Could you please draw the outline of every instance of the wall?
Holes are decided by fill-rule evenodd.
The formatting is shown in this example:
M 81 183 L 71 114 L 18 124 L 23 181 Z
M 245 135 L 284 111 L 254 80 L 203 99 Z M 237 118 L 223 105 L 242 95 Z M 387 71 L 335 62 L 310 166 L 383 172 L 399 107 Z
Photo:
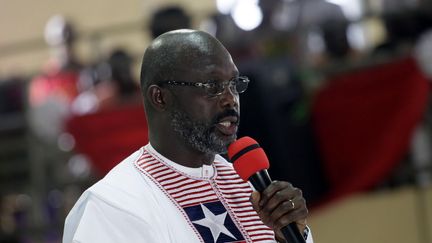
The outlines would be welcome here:
M 312 212 L 309 222 L 314 235 L 314 239 L 316 243 L 406 243 L 432 243 L 432 187 L 426 190 L 421 190 L 413 188 L 403 188 L 392 191 L 387 191 L 356 195 L 316 212 Z
M 0 77 L 12 74 L 31 74 L 39 70 L 49 55 L 43 39 L 43 31 L 47 20 L 54 14 L 64 14 L 74 21 L 81 38 L 77 45 L 77 50 L 81 59 L 89 61 L 117 46 L 125 47 L 134 54 L 141 55 L 149 40 L 149 36 L 144 27 L 153 11 L 160 6 L 174 3 L 185 7 L 188 12 L 193 13 L 196 24 L 214 10 L 214 1 L 210 0 L 199 1 L 187 0 L 152 0 L 126 0 L 122 1 L 108 0 L 75 1 L 71 0 L 41 0 L 37 1 L 13 0 L 2 0 L 0 10 Z M 95 33 L 102 33 L 101 39 L 96 39 Z

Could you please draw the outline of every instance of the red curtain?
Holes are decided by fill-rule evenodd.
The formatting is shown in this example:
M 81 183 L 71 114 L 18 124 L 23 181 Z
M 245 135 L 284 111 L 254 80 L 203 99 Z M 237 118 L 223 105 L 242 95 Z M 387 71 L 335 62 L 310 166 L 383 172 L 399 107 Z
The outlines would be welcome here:
M 326 86 L 317 94 L 312 110 L 314 126 L 320 150 L 324 163 L 325 172 L 330 184 L 329 200 L 354 192 L 363 190 L 373 187 L 387 177 L 408 151 L 413 131 L 421 119 L 426 107 L 428 92 L 428 82 L 411 58 L 407 58 L 398 61 L 337 76 L 329 80 Z

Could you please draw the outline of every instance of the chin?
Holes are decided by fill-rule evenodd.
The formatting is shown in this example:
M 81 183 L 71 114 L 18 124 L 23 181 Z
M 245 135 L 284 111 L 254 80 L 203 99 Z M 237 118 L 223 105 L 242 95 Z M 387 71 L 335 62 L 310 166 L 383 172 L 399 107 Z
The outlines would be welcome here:
M 230 136 L 225 135 L 221 137 L 220 138 L 221 141 L 223 141 L 222 143 L 227 147 L 233 142 L 237 139 L 237 135 L 235 134 L 233 135 L 228 135 Z

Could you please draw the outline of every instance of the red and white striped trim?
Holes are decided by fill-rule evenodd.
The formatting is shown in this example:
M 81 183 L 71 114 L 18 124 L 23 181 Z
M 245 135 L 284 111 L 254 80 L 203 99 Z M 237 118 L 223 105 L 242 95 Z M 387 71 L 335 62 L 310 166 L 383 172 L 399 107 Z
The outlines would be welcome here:
M 201 239 L 198 233 L 184 211 L 183 208 L 208 202 L 221 201 L 234 222 L 242 233 L 247 242 L 263 242 L 274 241 L 274 233 L 271 229 L 264 225 L 250 203 L 249 198 L 252 190 L 248 183 L 244 182 L 232 168 L 218 161 L 214 161 L 215 173 L 214 179 L 203 179 L 191 178 L 164 163 L 162 159 L 149 153 L 145 148 L 142 155 L 135 163 L 138 169 L 152 179 L 177 206 L 199 237 Z

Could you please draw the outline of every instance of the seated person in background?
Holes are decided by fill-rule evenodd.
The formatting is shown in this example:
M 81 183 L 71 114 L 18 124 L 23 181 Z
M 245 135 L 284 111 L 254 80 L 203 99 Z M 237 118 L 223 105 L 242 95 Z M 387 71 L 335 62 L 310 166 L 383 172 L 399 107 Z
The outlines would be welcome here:
M 132 71 L 133 58 L 125 51 L 120 49 L 117 49 L 112 52 L 108 60 L 108 63 L 111 69 L 111 81 L 114 85 L 115 89 L 115 94 L 112 98 L 112 101 L 106 101 L 107 105 L 101 104 L 102 107 L 106 106 L 127 104 L 132 103 L 141 103 L 141 97 L 138 82 L 133 78 Z
M 101 180 L 84 193 L 66 218 L 63 239 L 63 243 L 80 242 L 243 242 L 285 242 L 279 229 L 294 221 L 309 243 L 313 241 L 306 225 L 307 209 L 301 191 L 287 182 L 275 181 L 261 193 L 253 191 L 249 184 L 242 180 L 227 161 L 219 154 L 226 153 L 228 145 L 235 141 L 239 122 L 239 93 L 246 91 L 248 80 L 241 77 L 229 53 L 221 43 L 208 33 L 192 30 L 178 30 L 163 34 L 153 41 L 144 54 L 141 75 L 141 86 L 149 130 L 149 143 L 131 155 L 114 168 Z
M 139 89 L 138 84 L 134 79 L 132 73 L 132 68 L 133 60 L 127 52 L 121 49 L 115 49 L 110 55 L 108 60 L 91 67 L 87 68 L 81 72 L 79 85 L 82 90 L 80 94 L 73 103 L 72 109 L 74 114 L 81 115 L 89 113 L 93 113 L 97 111 L 118 108 L 127 105 L 132 105 L 141 104 L 142 101 Z

